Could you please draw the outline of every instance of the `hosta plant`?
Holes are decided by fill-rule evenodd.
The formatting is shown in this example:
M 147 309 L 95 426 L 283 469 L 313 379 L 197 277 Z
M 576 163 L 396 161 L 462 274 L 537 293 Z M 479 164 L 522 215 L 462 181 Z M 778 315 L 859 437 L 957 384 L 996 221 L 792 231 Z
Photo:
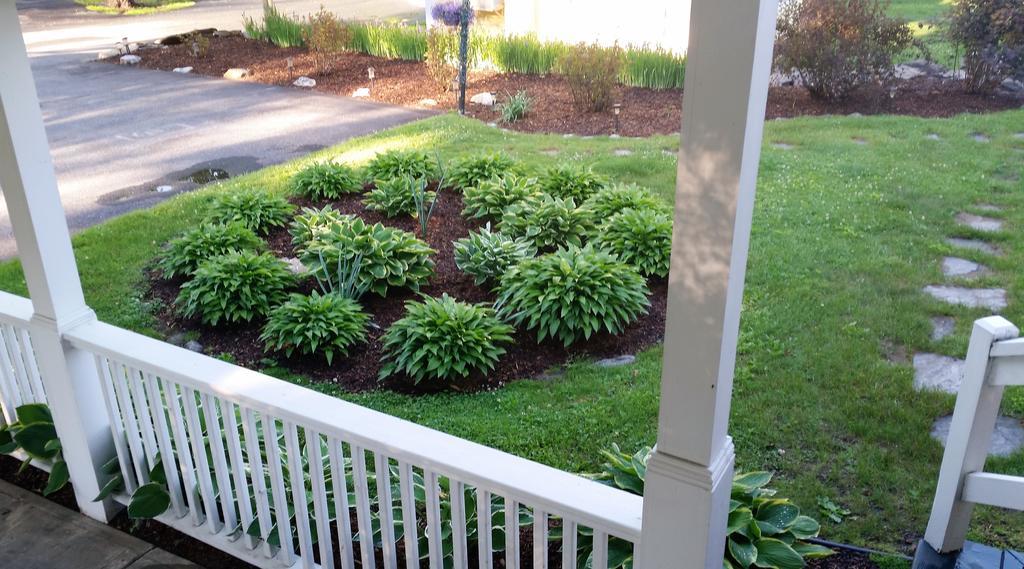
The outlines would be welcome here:
M 463 202 L 464 206 L 463 215 L 468 217 L 500 220 L 505 210 L 510 206 L 540 195 L 536 179 L 513 174 L 506 174 L 499 177 L 489 178 L 478 182 L 474 185 L 464 187 Z
M 289 358 L 295 353 L 303 355 L 323 356 L 330 366 L 336 355 L 347 356 L 351 347 L 364 341 L 366 337 L 366 328 L 369 318 L 357 301 L 337 294 L 321 294 L 315 291 L 308 295 L 292 294 L 287 302 L 273 309 L 260 337 L 268 351 L 282 352 Z
M 566 165 L 562 165 L 548 169 L 539 179 L 542 191 L 556 197 L 571 198 L 581 203 L 588 198 L 606 186 L 608 182 L 606 178 L 596 174 L 589 169 Z
M 363 184 L 360 176 L 350 166 L 329 162 L 322 162 L 311 165 L 298 173 L 292 178 L 292 186 L 294 193 L 317 201 L 339 199 L 342 195 L 363 192 Z
M 434 264 L 430 257 L 435 252 L 429 245 L 408 232 L 379 224 L 370 225 L 358 218 L 350 223 L 334 224 L 331 229 L 301 251 L 300 258 L 305 265 L 313 268 L 314 274 L 321 279 L 327 277 L 325 267 L 335 267 L 339 261 L 350 264 L 359 258 L 358 286 L 385 297 L 390 287 L 418 289 L 433 275 Z
M 805 566 L 805 560 L 826 557 L 833 554 L 831 549 L 805 541 L 817 537 L 820 527 L 815 519 L 800 514 L 799 508 L 787 499 L 777 498 L 775 491 L 766 487 L 773 475 L 767 472 L 750 472 L 736 475 L 733 480 L 727 530 L 727 542 L 723 569 L 799 569 Z M 601 452 L 605 459 L 600 472 L 586 477 L 637 495 L 643 496 L 647 466 L 653 450 L 647 446 L 632 455 L 623 452 L 613 443 L 611 450 Z M 613 537 L 609 542 L 609 569 L 629 569 L 633 568 L 632 545 Z M 591 533 L 582 535 L 578 554 L 581 567 L 589 565 L 593 542 Z
M 457 240 L 454 244 L 454 255 L 456 264 L 460 270 L 474 277 L 475 284 L 479 286 L 488 283 L 497 283 L 510 267 L 527 258 L 533 257 L 536 253 L 536 249 L 530 241 L 522 238 L 512 238 L 500 232 L 492 232 L 489 225 L 476 232 L 472 232 L 465 238 Z
M 571 198 L 564 199 L 550 196 L 545 194 L 540 197 L 519 202 L 508 207 L 501 218 L 501 231 L 511 236 L 524 238 L 530 241 L 540 250 L 552 250 L 566 245 L 582 246 L 588 234 L 593 228 L 592 218 L 588 212 L 577 207 L 575 201 Z
M 499 315 L 517 325 L 536 331 L 538 343 L 551 336 L 566 346 L 604 330 L 612 334 L 617 334 L 647 311 L 649 304 L 645 281 L 634 268 L 620 261 L 611 254 L 588 245 L 585 249 L 574 246 L 532 259 L 527 259 L 512 267 L 501 281 L 497 306 Z
M 158 265 L 165 278 L 191 274 L 201 262 L 215 256 L 224 254 L 234 250 L 258 250 L 263 248 L 263 242 L 255 233 L 244 225 L 238 222 L 229 224 L 203 224 L 170 241 L 165 252 Z
M 440 298 L 425 298 L 421 301 L 407 301 L 405 316 L 390 327 L 383 337 L 384 365 L 379 373 L 381 379 L 396 375 L 405 376 L 417 384 L 424 382 L 444 384 L 460 378 L 468 377 L 471 373 L 492 370 L 500 357 L 507 350 L 502 346 L 512 340 L 513 328 L 499 319 L 491 308 L 460 302 L 445 294 Z
M 285 263 L 269 254 L 240 251 L 214 257 L 201 264 L 190 281 L 182 286 L 176 303 L 180 312 L 187 317 L 199 317 L 203 323 L 210 325 L 245 322 L 266 316 L 272 307 L 287 299 L 287 291 L 294 283 L 294 277 Z
M 62 489 L 69 481 L 68 465 L 63 458 L 61 443 L 58 438 L 51 413 L 47 405 L 40 403 L 21 405 L 14 410 L 18 420 L 0 428 L 0 454 L 9 454 L 20 449 L 27 457 L 21 468 L 22 471 L 29 466 L 33 460 L 49 462 L 51 469 L 42 495 L 50 495 Z
M 289 227 L 289 232 L 292 237 L 292 244 L 296 246 L 304 246 L 315 240 L 325 233 L 327 233 L 334 224 L 340 224 L 351 223 L 356 217 L 338 212 L 329 204 L 321 208 L 303 208 L 301 212 L 295 216 Z
M 449 181 L 453 188 L 464 190 L 476 186 L 482 182 L 497 177 L 501 177 L 509 173 L 522 174 L 524 169 L 522 165 L 503 153 L 490 153 L 457 160 L 451 170 Z
M 380 212 L 390 219 L 401 215 L 413 215 L 418 213 L 417 198 L 417 191 L 423 191 L 426 197 L 426 205 L 429 206 L 435 199 L 437 195 L 433 192 L 425 191 L 425 180 L 406 177 L 400 177 L 378 180 L 375 187 L 363 201 L 368 210 Z
M 283 227 L 287 224 L 294 208 L 286 199 L 261 191 L 249 189 L 240 191 L 221 194 L 215 198 L 210 205 L 207 216 L 207 222 L 226 224 L 235 223 L 241 223 L 256 233 L 265 234 L 274 228 Z
M 594 237 L 597 245 L 615 254 L 621 260 L 637 268 L 641 275 L 667 277 L 669 270 L 673 226 L 671 218 L 667 215 L 651 209 L 643 209 L 639 210 L 627 209 L 613 216 L 595 230 Z
M 599 190 L 584 202 L 581 207 L 589 211 L 595 220 L 605 220 L 626 209 L 643 210 L 650 209 L 671 216 L 672 210 L 669 205 L 646 190 L 635 185 L 629 184 L 616 184 Z
M 366 168 L 367 179 L 375 181 L 399 178 L 418 178 L 433 179 L 437 174 L 437 165 L 434 159 L 430 158 L 426 153 L 418 151 L 389 150 L 378 154 L 370 161 Z

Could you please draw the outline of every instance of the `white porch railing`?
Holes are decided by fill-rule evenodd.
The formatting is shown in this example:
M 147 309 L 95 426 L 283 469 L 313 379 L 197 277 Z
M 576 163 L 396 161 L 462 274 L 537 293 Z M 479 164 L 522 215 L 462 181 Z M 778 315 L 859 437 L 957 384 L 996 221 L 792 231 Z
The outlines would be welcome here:
M 17 421 L 16 410 L 19 406 L 32 403 L 46 403 L 46 398 L 29 331 L 30 321 L 33 311 L 31 302 L 27 299 L 4 292 L 0 292 L 0 371 L 0 426 Z
M 955 552 L 963 548 L 973 507 L 980 504 L 1024 511 L 1024 478 L 983 472 L 1005 387 L 1024 384 L 1024 338 L 1018 338 L 1019 330 L 1003 317 L 993 316 L 976 321 L 969 345 L 963 377 L 949 433 L 930 519 L 924 539 L 937 553 Z

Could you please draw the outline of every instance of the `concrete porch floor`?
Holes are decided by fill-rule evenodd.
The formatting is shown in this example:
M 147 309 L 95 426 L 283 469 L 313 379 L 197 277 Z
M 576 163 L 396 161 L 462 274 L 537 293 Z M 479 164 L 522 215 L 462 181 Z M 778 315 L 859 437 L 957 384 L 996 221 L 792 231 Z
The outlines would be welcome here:
M 6 482 L 0 480 L 0 567 L 18 569 L 200 569 L 198 566 L 127 534 L 88 518 Z

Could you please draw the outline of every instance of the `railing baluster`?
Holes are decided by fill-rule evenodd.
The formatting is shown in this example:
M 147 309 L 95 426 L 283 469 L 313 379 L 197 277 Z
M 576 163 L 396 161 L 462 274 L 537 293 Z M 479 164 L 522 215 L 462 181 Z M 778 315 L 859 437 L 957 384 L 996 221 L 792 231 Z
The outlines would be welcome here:
M 414 476 L 411 464 L 399 460 L 399 473 L 400 487 L 403 515 L 403 535 L 406 557 L 406 569 L 419 569 L 419 551 L 415 493 L 413 484 Z
M 181 396 L 183 404 L 188 432 L 188 439 L 191 444 L 193 456 L 195 463 L 199 490 L 202 500 L 208 528 L 211 534 L 217 534 L 221 529 L 213 483 L 206 447 L 204 443 L 204 433 L 200 421 L 195 389 L 183 386 Z
M 156 462 L 156 455 L 158 451 L 154 428 L 150 418 L 150 412 L 144 383 L 139 370 L 134 367 L 126 366 L 127 374 L 127 383 L 134 406 L 135 413 L 139 426 L 144 450 L 149 470 L 154 469 Z
M 134 468 L 130 461 L 130 456 L 127 444 L 125 429 L 112 383 L 109 366 L 104 356 L 97 355 L 94 357 L 104 396 L 104 400 L 107 414 L 110 421 L 112 436 L 126 491 L 131 495 L 138 487 L 138 482 L 135 475 Z
M 248 535 L 247 529 L 254 520 L 251 501 L 239 433 L 239 423 L 234 404 L 225 399 L 220 399 L 220 408 L 227 440 L 227 450 L 231 473 L 234 479 L 234 485 L 239 515 L 240 533 L 249 548 L 254 548 L 256 543 L 252 536 Z
M 375 473 L 377 493 L 378 513 L 381 528 L 382 554 L 384 569 L 397 569 L 397 559 L 395 547 L 395 539 L 393 509 L 393 501 L 391 489 L 390 462 L 386 455 L 378 451 L 375 455 Z
M 345 465 L 340 441 L 329 436 L 327 439 L 333 491 L 337 521 L 337 527 L 342 569 L 354 569 L 353 542 L 348 495 L 348 488 Z
M 375 562 L 371 517 L 365 455 L 364 449 L 356 445 L 350 445 L 356 503 L 356 510 L 362 565 L 363 569 L 375 569 Z
M 548 513 L 539 508 L 534 508 L 533 512 L 534 516 L 533 537 L 533 569 L 547 569 L 548 563 Z
M 443 547 L 438 479 L 437 474 L 427 468 L 424 468 L 424 476 L 426 508 L 429 565 L 430 569 L 443 569 Z
M 14 365 L 14 371 L 20 391 L 22 395 L 22 404 L 36 402 L 33 396 L 32 388 L 26 371 L 21 347 L 17 337 L 17 334 L 13 326 L 9 324 L 4 324 L 4 334 L 5 344 L 9 354 L 10 358 Z
M 146 484 L 150 481 L 148 469 L 146 465 L 146 457 L 142 447 L 140 432 L 126 384 L 126 369 L 124 365 L 113 360 L 107 360 L 111 367 L 111 378 L 118 401 L 118 405 L 126 428 L 126 437 L 130 451 L 131 460 L 135 469 L 137 481 L 140 486 Z
M 606 532 L 596 529 L 593 530 L 593 558 L 592 569 L 608 569 L 608 536 Z
M 16 376 L 16 371 L 10 355 L 9 347 L 7 339 L 0 328 L 0 343 L 4 344 L 0 352 L 0 368 L 2 368 L 3 392 L 5 399 L 5 416 L 8 422 L 12 423 L 16 421 L 16 408 L 25 403 L 23 397 L 27 394 L 22 393 L 21 388 Z
M 251 409 L 243 408 L 243 433 L 245 440 L 247 456 L 251 471 L 251 478 L 256 506 L 255 515 L 260 531 L 260 538 L 263 543 L 264 555 L 268 558 L 274 557 L 274 550 L 269 542 L 269 538 L 273 523 L 270 514 L 270 501 L 266 484 L 266 475 L 264 469 L 259 432 L 256 421 L 256 413 Z M 244 531 L 249 531 L 246 527 Z
M 519 523 L 519 502 L 510 496 L 505 496 L 505 519 L 506 569 L 519 569 L 520 565 L 520 546 Z
M 47 401 L 44 388 L 42 382 L 30 336 L 27 329 L 20 329 L 22 350 L 28 369 L 28 376 L 33 389 L 34 397 L 34 401 L 44 403 Z
M 235 531 L 238 526 L 238 519 L 235 506 L 234 493 L 232 487 L 231 474 L 226 458 L 223 435 L 218 410 L 217 398 L 202 392 L 201 398 L 212 458 L 214 474 L 215 475 L 225 529 L 233 539 L 240 535 Z
M 195 491 L 196 485 L 195 470 L 181 405 L 179 387 L 173 382 L 165 381 L 164 390 L 165 398 L 172 422 L 172 431 L 174 435 L 174 445 L 176 450 L 183 482 L 186 491 L 185 495 L 188 505 L 193 525 L 198 526 L 202 524 L 203 518 L 201 510 L 196 501 Z
M 145 376 L 145 385 L 147 393 L 147 399 L 152 403 L 149 408 L 156 433 L 156 438 L 174 513 L 179 518 L 184 517 L 187 513 L 183 499 L 175 456 L 171 442 L 165 411 L 156 377 L 148 372 Z
M 492 569 L 493 565 L 492 523 L 492 513 L 491 504 L 492 494 L 482 488 L 477 487 L 477 511 L 478 533 L 478 563 L 480 569 Z
M 290 567 L 295 561 L 295 553 L 283 473 L 283 468 L 278 439 L 276 419 L 263 412 L 262 419 L 265 447 L 267 454 L 267 466 L 269 470 L 271 481 L 271 489 L 276 520 L 277 532 L 280 544 L 279 555 L 280 561 Z
M 563 518 L 562 521 L 562 569 L 576 569 L 577 565 L 577 526 L 576 522 Z
M 326 469 L 323 452 L 321 447 L 322 437 L 320 433 L 306 429 L 306 445 L 313 497 L 314 513 L 316 520 L 317 539 L 320 555 L 320 564 L 323 569 L 335 569 L 326 483 L 324 473 Z
M 308 569 L 312 569 L 316 566 L 309 520 L 309 514 L 305 480 L 305 471 L 302 464 L 302 457 L 298 437 L 298 428 L 292 422 L 284 422 L 286 456 L 291 482 L 292 503 L 295 516 L 295 523 L 297 528 L 299 547 L 299 553 L 302 559 L 302 566 Z M 310 464 L 311 469 L 316 467 Z
M 451 497 L 451 518 L 453 546 L 453 569 L 468 569 L 466 530 L 465 488 L 462 482 L 449 478 Z

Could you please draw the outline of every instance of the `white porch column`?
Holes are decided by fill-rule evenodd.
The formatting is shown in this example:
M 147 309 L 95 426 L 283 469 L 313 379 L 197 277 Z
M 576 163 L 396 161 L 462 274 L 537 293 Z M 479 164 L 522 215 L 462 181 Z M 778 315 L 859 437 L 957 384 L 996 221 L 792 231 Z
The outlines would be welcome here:
M 739 321 L 777 13 L 777 0 L 692 0 L 690 34 L 675 207 L 675 219 L 657 445 L 647 471 L 642 540 L 638 569 L 721 569 L 734 459 L 733 443 L 727 433 Z
M 0 188 L 7 205 L 34 311 L 31 336 L 44 386 L 81 511 L 91 517 L 105 521 L 116 511 L 112 503 L 92 503 L 101 488 L 99 469 L 102 461 L 114 455 L 101 389 L 92 356 L 65 345 L 60 338 L 61 332 L 82 323 L 94 320 L 95 315 L 85 302 L 56 181 L 35 86 L 22 37 L 14 0 L 0 0 Z

